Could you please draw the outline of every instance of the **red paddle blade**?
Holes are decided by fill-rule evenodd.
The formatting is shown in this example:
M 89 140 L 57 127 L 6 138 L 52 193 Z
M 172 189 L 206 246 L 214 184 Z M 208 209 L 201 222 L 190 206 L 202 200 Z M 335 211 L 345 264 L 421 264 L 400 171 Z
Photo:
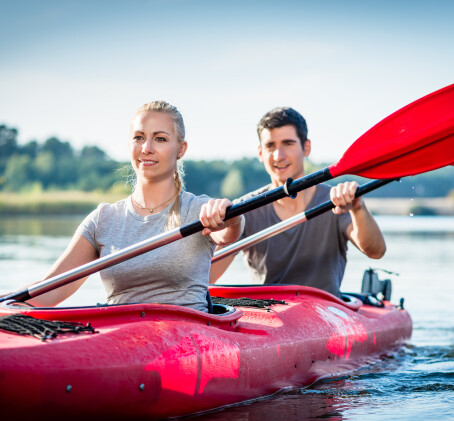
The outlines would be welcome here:
M 340 175 L 351 174 L 372 178 L 396 178 L 421 173 L 454 164 L 454 84 L 432 93 L 406 106 L 387 117 L 370 129 L 353 143 L 338 162 L 329 167 L 330 172 L 334 178 Z

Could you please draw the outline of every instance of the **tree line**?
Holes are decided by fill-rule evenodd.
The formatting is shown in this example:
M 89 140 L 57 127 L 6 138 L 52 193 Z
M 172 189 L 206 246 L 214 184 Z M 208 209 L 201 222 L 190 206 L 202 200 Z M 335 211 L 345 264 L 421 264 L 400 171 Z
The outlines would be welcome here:
M 96 146 L 85 146 L 79 151 L 74 150 L 70 143 L 54 137 L 49 138 L 42 143 L 33 140 L 23 145 L 18 143 L 18 129 L 0 125 L 0 191 L 11 192 L 43 191 L 50 190 L 113 191 L 118 192 L 124 190 L 125 194 L 132 188 L 127 182 L 132 171 L 129 163 L 114 161 L 103 150 Z M 269 178 L 258 158 L 245 158 L 231 162 L 221 160 L 201 161 L 189 160 L 185 161 L 185 189 L 196 194 L 206 194 L 213 197 L 224 197 L 235 198 L 269 183 Z M 454 168 L 452 166 L 417 176 L 406 178 L 405 183 L 393 183 L 370 194 L 376 197 L 443 197 L 454 194 Z M 306 167 L 307 174 L 328 165 L 323 163 L 318 164 L 308 161 Z M 360 184 L 368 180 L 357 177 L 345 176 L 329 182 L 333 184 L 345 180 L 357 179 Z

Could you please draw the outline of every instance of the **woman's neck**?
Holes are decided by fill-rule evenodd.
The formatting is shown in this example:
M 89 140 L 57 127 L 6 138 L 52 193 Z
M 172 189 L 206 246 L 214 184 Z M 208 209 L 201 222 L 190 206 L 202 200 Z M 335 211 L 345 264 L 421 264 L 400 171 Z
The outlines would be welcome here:
M 173 180 L 163 180 L 165 181 L 149 183 L 138 182 L 132 195 L 135 201 L 145 208 L 154 208 L 168 201 L 170 202 L 178 193 L 177 189 Z

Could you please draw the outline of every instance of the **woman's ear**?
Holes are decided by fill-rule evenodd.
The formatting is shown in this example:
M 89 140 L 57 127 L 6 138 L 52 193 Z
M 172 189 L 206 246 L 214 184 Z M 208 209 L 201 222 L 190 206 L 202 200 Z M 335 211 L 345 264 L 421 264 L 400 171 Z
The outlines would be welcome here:
M 178 151 L 177 159 L 179 159 L 183 157 L 186 152 L 187 148 L 188 145 L 186 141 L 182 141 L 184 142 L 181 142 L 179 152 Z

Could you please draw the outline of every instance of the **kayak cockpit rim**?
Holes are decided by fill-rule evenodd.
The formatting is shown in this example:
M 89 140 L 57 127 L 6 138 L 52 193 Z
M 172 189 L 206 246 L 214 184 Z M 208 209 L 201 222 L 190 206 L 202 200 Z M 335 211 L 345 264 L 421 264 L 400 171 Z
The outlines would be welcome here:
M 237 316 L 241 309 L 234 306 L 222 304 L 212 304 L 214 310 L 210 313 L 206 313 L 186 307 L 169 304 L 145 303 L 111 304 L 98 304 L 94 306 L 44 307 L 35 307 L 19 301 L 9 300 L 4 302 L 0 303 L 0 313 L 11 313 L 19 312 L 24 313 L 37 314 L 42 312 L 58 314 L 64 314 L 64 312 L 70 312 L 79 311 L 87 313 L 98 313 L 102 312 L 104 314 L 118 311 L 125 312 L 134 311 L 137 309 L 144 311 L 178 313 L 182 315 L 189 314 L 219 318 L 230 318 L 232 315 Z M 364 303 L 354 294 L 342 294 L 342 298 L 337 297 L 326 291 L 316 288 L 304 286 L 286 284 L 278 285 L 216 285 L 209 286 L 210 295 L 215 296 L 219 295 L 225 298 L 235 298 L 246 297 L 254 299 L 280 299 L 284 300 L 294 296 L 305 297 L 309 298 L 316 296 L 348 308 L 356 312 Z
M 227 298 L 235 298 L 240 296 L 254 298 L 265 298 L 283 299 L 289 295 L 302 296 L 307 296 L 307 298 L 316 297 L 324 299 L 343 306 L 355 311 L 361 307 L 363 303 L 356 295 L 346 294 L 342 294 L 342 298 L 337 297 L 326 291 L 317 288 L 290 284 L 268 285 L 223 285 L 215 284 L 210 286 L 210 294 L 213 296 L 220 295 Z

